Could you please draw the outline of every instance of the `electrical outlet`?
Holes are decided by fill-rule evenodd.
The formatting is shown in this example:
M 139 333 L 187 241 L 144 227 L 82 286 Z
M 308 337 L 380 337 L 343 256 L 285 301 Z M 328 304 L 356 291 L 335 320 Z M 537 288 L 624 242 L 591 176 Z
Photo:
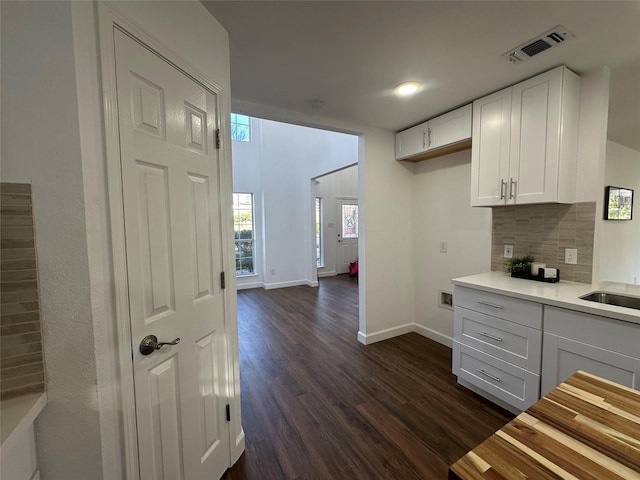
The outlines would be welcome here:
M 275 269 L 271 269 L 271 275 L 275 275 L 276 271 Z
M 577 264 L 577 249 L 569 248 L 565 248 L 565 264 Z
M 440 252 L 443 253 L 447 253 L 447 242 L 445 241 L 440 241 Z
M 504 250 L 503 257 L 506 258 L 513 258 L 513 245 L 504 245 Z

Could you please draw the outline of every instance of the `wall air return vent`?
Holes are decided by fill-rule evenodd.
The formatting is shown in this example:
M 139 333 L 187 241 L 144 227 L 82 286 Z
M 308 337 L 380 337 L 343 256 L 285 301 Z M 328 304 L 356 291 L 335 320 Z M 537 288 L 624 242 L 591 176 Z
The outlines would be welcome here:
M 520 63 L 544 51 L 555 47 L 563 43 L 567 40 L 575 36 L 564 27 L 560 25 L 555 27 L 551 30 L 530 40 L 515 48 L 510 50 L 502 55 L 508 59 L 511 63 Z

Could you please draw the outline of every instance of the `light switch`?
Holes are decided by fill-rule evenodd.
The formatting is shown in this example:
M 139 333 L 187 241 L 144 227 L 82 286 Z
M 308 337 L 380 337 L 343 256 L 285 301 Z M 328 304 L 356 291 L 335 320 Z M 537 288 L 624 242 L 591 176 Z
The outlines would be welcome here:
M 447 253 L 447 242 L 445 241 L 440 241 L 440 252 L 443 253 Z

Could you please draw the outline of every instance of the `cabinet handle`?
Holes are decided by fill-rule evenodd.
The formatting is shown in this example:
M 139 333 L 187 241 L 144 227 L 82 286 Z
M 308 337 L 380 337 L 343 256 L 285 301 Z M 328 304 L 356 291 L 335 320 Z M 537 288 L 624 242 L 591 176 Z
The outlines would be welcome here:
M 507 182 L 501 179 L 500 184 L 500 200 L 506 199 L 505 198 L 505 187 L 506 189 Z
M 476 369 L 477 372 L 497 382 L 501 382 L 501 380 L 499 377 L 492 375 L 481 369 Z
M 503 340 L 502 338 L 492 335 L 486 332 L 478 332 L 478 336 L 479 335 L 489 338 L 498 342 L 502 342 Z
M 426 132 L 423 131 L 423 149 L 426 148 Z
M 502 309 L 504 307 L 501 305 L 492 303 L 484 301 L 478 301 L 477 303 L 481 304 L 482 305 L 487 306 L 498 309 Z
M 514 199 L 516 195 L 517 181 L 514 181 L 511 177 L 509 184 L 509 197 L 510 199 Z
M 428 146 L 430 147 L 432 142 L 431 141 L 431 130 L 432 129 L 428 128 Z

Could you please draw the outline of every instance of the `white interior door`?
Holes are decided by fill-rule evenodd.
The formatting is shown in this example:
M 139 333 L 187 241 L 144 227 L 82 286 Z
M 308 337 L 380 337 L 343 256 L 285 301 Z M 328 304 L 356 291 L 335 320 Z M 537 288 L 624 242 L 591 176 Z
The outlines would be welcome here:
M 349 263 L 355 262 L 358 258 L 358 237 L 359 233 L 358 216 L 358 199 L 336 198 L 337 209 L 336 216 L 338 220 L 339 230 L 337 234 L 337 240 L 336 257 L 337 263 L 336 270 L 338 274 L 347 273 L 348 271 Z
M 226 418 L 228 387 L 224 315 L 225 305 L 221 288 L 222 254 L 220 221 L 218 155 L 214 137 L 217 121 L 217 100 L 215 95 L 130 37 L 116 29 L 115 48 L 125 232 L 140 473 L 140 479 L 193 480 L 221 478 L 229 463 L 229 428 Z M 148 355 L 140 354 L 140 341 L 148 335 L 155 335 L 161 343 L 180 338 L 179 344 L 164 346 Z

